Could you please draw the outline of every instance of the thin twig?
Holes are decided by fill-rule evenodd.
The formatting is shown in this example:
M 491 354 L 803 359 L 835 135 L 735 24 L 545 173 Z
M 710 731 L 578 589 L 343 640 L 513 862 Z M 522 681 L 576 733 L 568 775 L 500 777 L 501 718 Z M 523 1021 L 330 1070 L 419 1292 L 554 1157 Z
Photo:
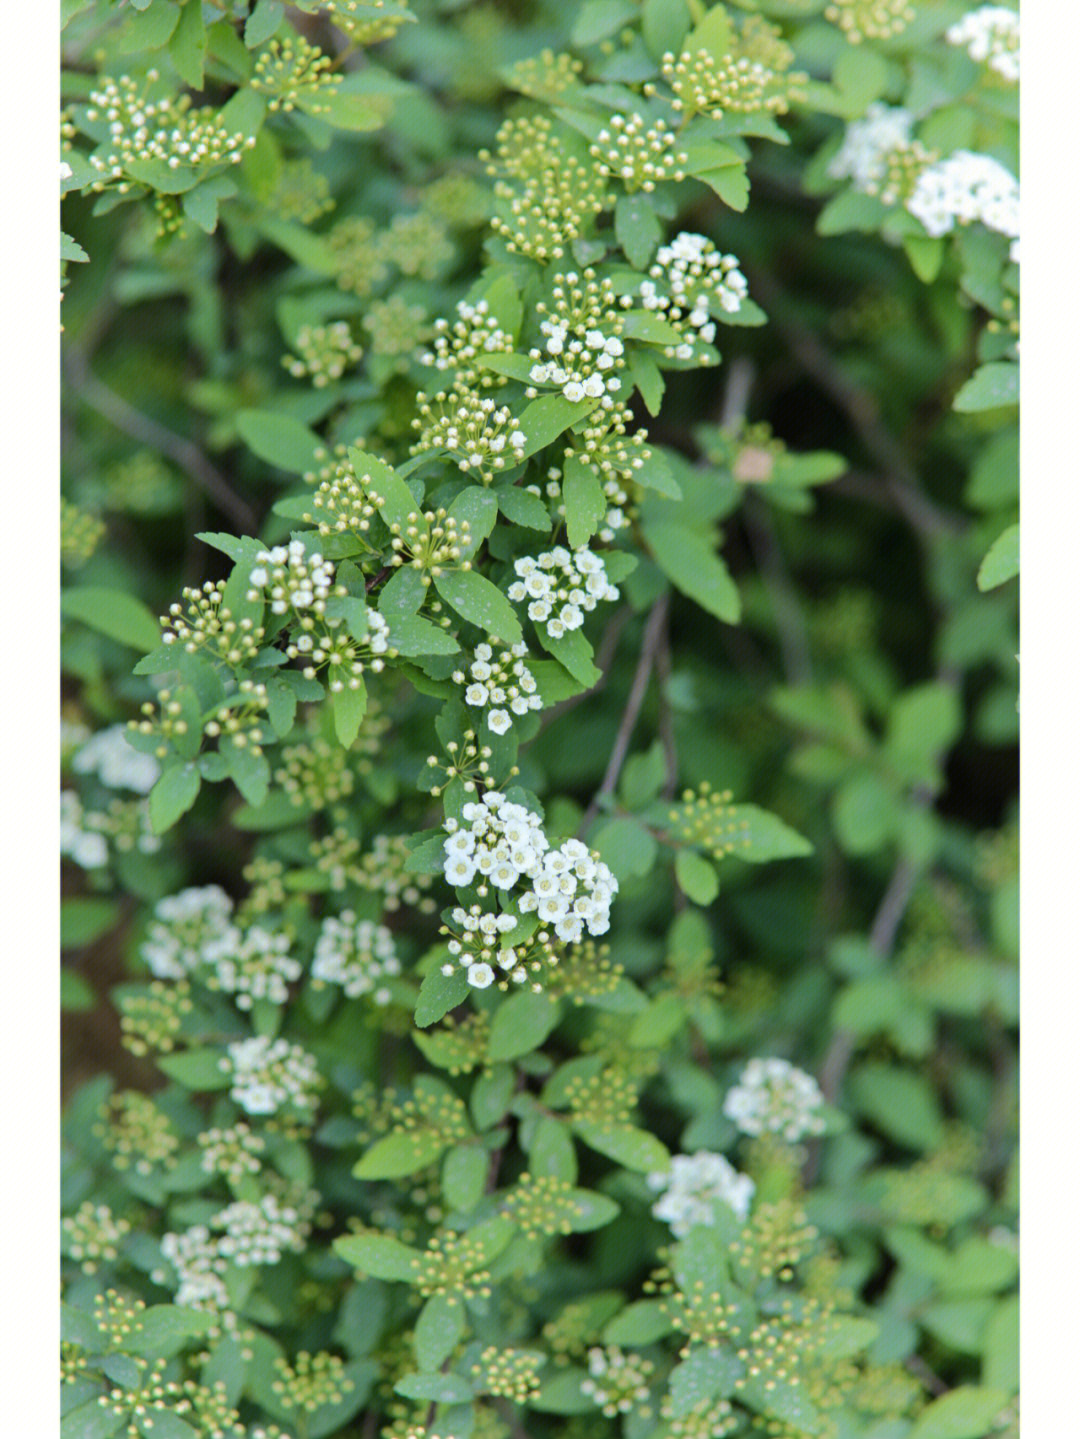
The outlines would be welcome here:
M 135 440 L 156 450 L 176 463 L 234 524 L 246 532 L 252 532 L 257 524 L 257 516 L 249 504 L 234 492 L 224 477 L 193 442 L 171 431 L 152 418 L 141 413 L 96 377 L 78 352 L 69 348 L 65 355 L 64 365 L 69 383 L 79 398 L 102 417 Z
M 590 688 L 568 698 L 545 710 L 540 717 L 540 732 L 547 728 L 550 724 L 586 700 L 597 695 L 606 685 L 621 635 L 633 612 L 629 606 L 623 606 L 611 617 L 602 635 L 595 654 L 594 662 L 602 677 Z
M 672 798 L 676 792 L 678 781 L 678 754 L 671 706 L 666 694 L 666 689 L 672 673 L 672 655 L 671 651 L 669 615 L 665 615 L 657 651 L 656 662 L 659 696 L 658 730 L 665 761 L 665 778 L 661 793 L 664 798 Z
M 927 1390 L 936 1397 L 948 1392 L 948 1386 L 929 1367 L 918 1354 L 913 1354 L 904 1361 L 907 1369 L 922 1382 Z
M 584 832 L 595 817 L 605 799 L 613 793 L 626 758 L 635 725 L 641 710 L 655 663 L 669 608 L 669 592 L 665 592 L 652 606 L 643 632 L 641 652 L 607 767 L 600 786 L 586 810 L 579 831 Z

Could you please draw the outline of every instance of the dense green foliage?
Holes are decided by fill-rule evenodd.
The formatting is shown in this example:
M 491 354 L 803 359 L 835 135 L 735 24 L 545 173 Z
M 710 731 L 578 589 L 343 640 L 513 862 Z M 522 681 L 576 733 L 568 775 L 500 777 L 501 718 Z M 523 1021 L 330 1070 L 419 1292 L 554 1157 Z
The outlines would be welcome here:
M 1013 20 L 947 0 L 507 0 L 64 0 L 63 938 L 68 1090 L 64 1145 L 63 1439 L 376 1439 L 696 1439 L 755 1433 L 835 1439 L 1006 1439 L 1017 1432 L 1016 1095 L 1017 45 Z

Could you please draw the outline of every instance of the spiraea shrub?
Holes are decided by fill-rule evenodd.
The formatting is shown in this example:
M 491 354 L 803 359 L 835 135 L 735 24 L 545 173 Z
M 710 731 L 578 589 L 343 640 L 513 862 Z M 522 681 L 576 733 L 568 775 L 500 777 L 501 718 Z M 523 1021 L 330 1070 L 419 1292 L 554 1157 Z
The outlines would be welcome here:
M 66 1105 L 64 1109 L 62 1439 L 720 1439 L 1003 1439 L 1016 1434 L 1016 656 L 1019 37 L 1016 10 L 955 0 L 296 0 L 63 0 L 62 819 Z

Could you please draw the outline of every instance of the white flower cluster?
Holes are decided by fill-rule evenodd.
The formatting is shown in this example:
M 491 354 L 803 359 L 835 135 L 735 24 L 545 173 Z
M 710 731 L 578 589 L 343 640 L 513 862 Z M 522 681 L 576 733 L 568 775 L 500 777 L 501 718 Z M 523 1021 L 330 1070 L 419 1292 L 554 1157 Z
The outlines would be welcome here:
M 650 1390 L 647 1378 L 652 1368 L 651 1362 L 636 1354 L 627 1354 L 613 1344 L 603 1348 L 595 1345 L 588 1350 L 588 1377 L 581 1381 L 580 1388 L 609 1417 L 632 1413 L 636 1405 L 648 1399 Z
M 344 910 L 339 917 L 330 916 L 324 919 L 315 947 L 311 974 L 316 981 L 340 985 L 347 997 L 352 998 L 371 993 L 375 1004 L 384 1005 L 390 1001 L 390 990 L 378 982 L 385 977 L 398 975 L 401 971 L 392 933 L 387 927 L 367 919 L 358 920 L 353 910 Z
M 616 601 L 620 591 L 608 581 L 602 558 L 584 547 L 572 552 L 562 546 L 557 547 L 535 558 L 527 556 L 517 559 L 513 566 L 519 578 L 508 587 L 508 598 L 515 602 L 528 602 L 527 616 L 554 638 L 582 627 L 585 613 L 593 611 L 600 601 Z
M 302 1252 L 309 1227 L 295 1208 L 281 1205 L 276 1197 L 268 1194 L 257 1201 L 237 1201 L 226 1207 L 211 1222 L 213 1227 L 224 1231 L 217 1243 L 218 1254 L 240 1266 L 270 1265 L 278 1263 L 285 1252 Z
M 80 797 L 75 790 L 62 790 L 60 801 L 60 852 L 84 869 L 94 869 L 107 865 L 109 854 L 108 845 L 104 834 L 86 828 L 84 822 L 86 817 Z
M 648 278 L 641 283 L 640 294 L 644 309 L 662 311 L 671 323 L 697 333 L 693 337 L 710 344 L 715 339 L 716 327 L 710 317 L 709 306 L 711 300 L 727 313 L 737 313 L 748 294 L 748 285 L 735 256 L 721 254 L 711 240 L 699 234 L 683 232 L 659 249 Z M 688 359 L 693 356 L 693 343 L 691 339 L 670 349 L 675 358 Z M 657 288 L 657 281 L 665 281 L 671 295 L 662 295 Z
M 233 901 L 218 885 L 192 887 L 158 901 L 140 955 L 157 979 L 182 979 L 204 963 L 214 966 L 237 950 L 241 942 L 241 932 L 231 921 Z
M 836 180 L 850 179 L 856 189 L 863 193 L 875 194 L 887 176 L 889 155 L 910 145 L 913 115 L 903 107 L 893 107 L 874 101 L 868 108 L 864 117 L 848 124 L 841 147 L 828 164 L 828 174 Z
M 453 671 L 454 683 L 466 686 L 463 698 L 468 706 L 487 709 L 486 722 L 488 728 L 497 735 L 505 734 L 512 724 L 511 714 L 518 716 L 543 708 L 543 700 L 537 692 L 536 682 L 524 659 L 528 651 L 522 642 L 496 654 L 491 643 L 482 643 L 477 646 L 467 674 L 462 670 Z
M 206 1225 L 199 1224 L 179 1233 L 165 1233 L 161 1240 L 161 1253 L 176 1272 L 179 1283 L 175 1296 L 175 1303 L 180 1306 L 221 1314 L 229 1310 L 229 1298 L 222 1275 L 227 1263 L 219 1251 L 218 1242 Z M 157 1271 L 151 1276 L 157 1282 L 164 1282 L 164 1275 Z
M 630 190 L 641 189 L 647 192 L 654 190 L 658 181 L 685 179 L 686 153 L 675 151 L 676 135 L 660 118 L 647 127 L 644 117 L 635 112 L 628 117 L 621 114 L 612 115 L 604 128 L 598 132 L 596 142 L 590 146 L 590 153 L 597 162 L 597 169 L 601 175 L 618 177 Z
M 795 1142 L 804 1136 L 823 1133 L 825 1122 L 819 1111 L 824 1102 L 824 1096 L 813 1077 L 782 1059 L 757 1057 L 750 1060 L 744 1068 L 737 1084 L 725 1095 L 723 1114 L 733 1120 L 742 1133 L 755 1136 L 770 1132 L 790 1142 Z
M 94 733 L 73 757 L 72 768 L 78 774 L 94 774 L 107 788 L 126 789 L 145 795 L 152 788 L 160 774 L 160 765 L 154 757 L 134 749 L 129 743 L 127 725 L 117 724 Z
M 293 539 L 287 545 L 281 545 L 259 552 L 249 578 L 251 587 L 247 593 L 248 600 L 268 600 L 272 614 L 286 614 L 290 607 L 298 611 L 310 611 L 321 616 L 324 612 L 327 599 L 338 592 L 334 585 L 334 565 L 317 552 L 308 554 L 303 540 Z
M 501 969 L 516 983 L 523 983 L 528 973 L 520 964 L 516 949 L 503 944 L 502 936 L 517 928 L 518 919 L 512 912 L 494 913 L 481 911 L 478 905 L 467 910 L 458 905 L 452 910 L 451 920 L 465 940 L 450 938 L 447 943 L 448 950 L 466 970 L 470 985 L 481 989 L 489 987 L 496 978 L 494 968 L 482 956 L 493 951 Z M 443 966 L 443 974 L 454 974 L 454 965 Z
M 288 983 L 298 980 L 302 972 L 302 965 L 289 954 L 291 940 L 284 932 L 271 932 L 255 924 L 227 948 L 216 946 L 214 987 L 234 995 L 238 1008 L 249 1011 L 256 1000 L 267 1000 L 275 1004 L 284 1004 L 288 999 Z
M 354 365 L 362 358 L 363 349 L 354 339 L 347 321 L 341 320 L 324 325 L 302 325 L 295 336 L 298 356 L 284 355 L 282 362 L 289 374 L 298 379 L 310 377 L 315 388 L 323 388 L 342 377 L 347 369 Z
M 580 942 L 586 930 L 595 937 L 608 931 L 610 920 L 610 903 L 619 887 L 610 869 L 580 841 L 572 838 L 553 849 L 537 816 L 493 790 L 480 801 L 464 805 L 462 813 L 468 829 L 451 819 L 446 824 L 449 834 L 444 844 L 446 880 L 456 888 L 470 884 L 478 873 L 498 890 L 509 891 L 524 879 L 529 886 L 520 897 L 521 912 L 536 912 L 541 922 L 552 927 L 558 939 L 566 943 Z
M 271 1040 L 268 1036 L 256 1036 L 227 1045 L 227 1058 L 221 1060 L 221 1068 L 231 1073 L 230 1097 L 249 1114 L 271 1114 L 286 1106 L 305 1111 L 314 1110 L 314 1091 L 319 1081 L 319 1072 L 314 1058 L 302 1048 L 281 1038 Z
M 441 371 L 455 371 L 461 380 L 473 385 L 476 381 L 490 385 L 506 383 L 503 378 L 477 364 L 478 359 L 485 355 L 513 353 L 514 341 L 500 326 L 484 299 L 474 305 L 462 299 L 456 306 L 458 319 L 453 324 L 442 318 L 436 320 L 432 349 L 421 356 L 423 362 Z
M 1019 239 L 1020 205 L 1019 181 L 1001 163 L 987 155 L 961 150 L 928 166 L 920 173 L 906 206 L 932 236 L 941 236 L 951 232 L 955 225 L 979 221 L 989 228 L 1015 240 Z
M 538 347 L 530 349 L 529 358 L 536 361 L 529 371 L 530 386 L 526 391 L 527 396 L 534 397 L 534 385 L 549 384 L 557 386 L 565 397 L 575 402 L 588 398 L 601 399 L 603 408 L 610 409 L 615 402 L 609 392 L 619 389 L 619 379 L 613 372 L 624 365 L 624 346 L 619 334 L 610 331 L 622 327 L 611 281 L 607 278 L 598 281 L 591 269 L 579 276 L 576 272 L 556 275 L 552 293 L 555 303 L 555 314 L 541 321 L 540 330 L 545 337 L 543 353 Z M 553 358 L 544 361 L 544 352 Z
M 668 1223 L 677 1238 L 685 1238 L 696 1225 L 710 1226 L 716 1223 L 715 1205 L 720 1201 L 728 1206 L 741 1221 L 746 1219 L 756 1187 L 752 1178 L 736 1170 L 722 1154 L 701 1150 L 693 1155 L 677 1155 L 673 1157 L 670 1171 L 647 1175 L 649 1188 L 664 1192 L 652 1209 L 654 1216 Z
M 1020 23 L 1018 13 L 1008 7 L 997 5 L 986 5 L 966 14 L 946 31 L 946 39 L 949 44 L 964 47 L 971 58 L 979 62 L 986 62 L 990 68 L 1008 82 L 1018 85 L 1020 76 Z

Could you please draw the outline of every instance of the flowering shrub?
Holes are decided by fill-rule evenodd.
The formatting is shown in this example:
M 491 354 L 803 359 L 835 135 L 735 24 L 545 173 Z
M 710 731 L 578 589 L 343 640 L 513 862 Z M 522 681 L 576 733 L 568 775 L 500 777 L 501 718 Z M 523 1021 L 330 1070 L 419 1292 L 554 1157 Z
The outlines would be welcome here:
M 416 0 L 64 0 L 62 158 L 66 449 L 62 519 L 64 972 L 69 1088 L 64 1133 L 62 1439 L 321 1439 L 702 1439 L 759 1433 L 832 1439 L 983 1439 L 1017 1434 L 1015 1073 L 1017 856 L 1015 827 L 1019 40 L 1015 10 L 954 0 L 531 0 L 511 6 Z

